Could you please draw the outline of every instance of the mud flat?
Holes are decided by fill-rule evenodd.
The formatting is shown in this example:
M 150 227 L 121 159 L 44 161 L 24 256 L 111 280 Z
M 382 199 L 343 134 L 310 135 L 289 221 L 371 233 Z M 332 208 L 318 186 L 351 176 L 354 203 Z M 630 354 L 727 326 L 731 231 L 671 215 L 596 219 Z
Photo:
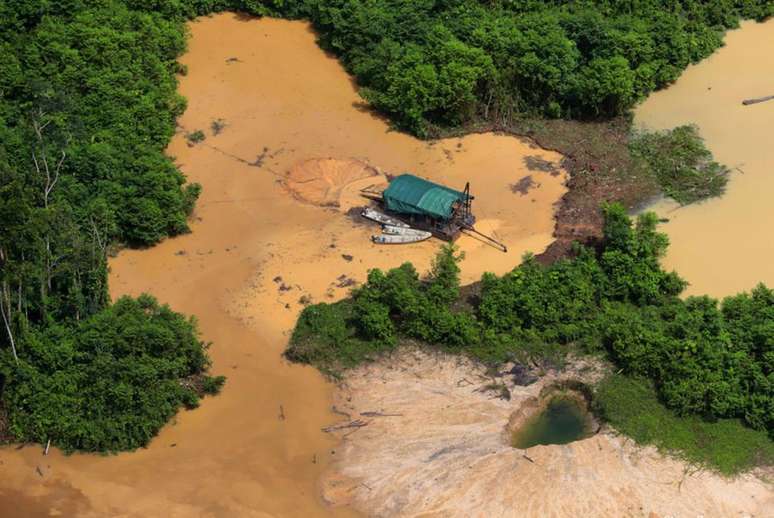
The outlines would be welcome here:
M 664 266 L 676 270 L 691 283 L 687 293 L 722 296 L 753 288 L 760 281 L 774 286 L 774 235 L 771 224 L 774 219 L 774 139 L 772 133 L 774 106 L 772 102 L 743 106 L 742 100 L 774 93 L 774 70 L 766 64 L 771 62 L 771 50 L 774 46 L 774 19 L 763 23 L 743 22 L 740 29 L 727 33 L 724 47 L 699 64 L 690 66 L 672 86 L 651 96 L 636 109 L 635 123 L 654 129 L 667 129 L 683 124 L 695 123 L 716 159 L 733 169 L 726 194 L 719 198 L 681 208 L 672 203 L 662 202 L 651 208 L 671 220 L 660 228 L 670 236 L 671 243 Z
M 239 517 L 349 515 L 348 508 L 326 506 L 319 497 L 318 479 L 338 454 L 337 439 L 320 430 L 341 417 L 331 412 L 334 388 L 312 368 L 290 365 L 280 357 L 303 302 L 339 299 L 373 267 L 393 267 L 409 259 L 424 271 L 440 244 L 435 240 L 408 247 L 379 247 L 368 240 L 374 228 L 354 223 L 344 212 L 356 204 L 356 187 L 372 179 L 329 162 L 297 172 L 294 178 L 324 177 L 303 201 L 288 190 L 288 173 L 314 159 L 357 161 L 381 173 L 412 172 L 460 189 L 470 180 L 480 230 L 494 234 L 508 245 L 508 255 L 466 236 L 458 242 L 467 255 L 462 274 L 465 282 L 477 280 L 484 271 L 503 273 L 515 266 L 525 251 L 541 252 L 552 240 L 554 204 L 564 193 L 564 171 L 529 169 L 529 164 L 559 163 L 560 156 L 513 137 L 489 133 L 426 143 L 390 130 L 386 122 L 365 110 L 349 78 L 337 62 L 318 48 L 308 23 L 251 19 L 227 13 L 192 22 L 188 53 L 181 60 L 190 72 L 180 79 L 180 91 L 189 101 L 168 151 L 191 181 L 200 182 L 204 188 L 189 235 L 166 241 L 148 250 L 125 250 L 111 261 L 111 296 L 149 292 L 177 310 L 197 316 L 204 338 L 212 342 L 213 373 L 229 376 L 222 395 L 206 399 L 198 410 L 180 413 L 146 449 L 112 456 L 64 455 L 55 448 L 44 458 L 40 446 L 0 449 L 0 513 L 20 516 Z M 200 129 L 207 135 L 203 142 L 189 146 L 184 134 Z
M 324 478 L 324 497 L 333 504 L 354 505 L 375 516 L 578 517 L 586 516 L 689 517 L 770 516 L 774 498 L 769 485 L 749 474 L 729 480 L 663 456 L 651 448 L 640 448 L 625 438 L 604 430 L 592 437 L 562 445 L 540 445 L 524 450 L 511 447 L 511 420 L 534 401 L 545 387 L 563 380 L 593 381 L 601 374 L 598 365 L 579 363 L 564 372 L 550 372 L 529 387 L 515 386 L 511 376 L 491 377 L 483 368 L 460 358 L 405 350 L 392 358 L 350 371 L 335 398 L 342 426 L 359 419 L 361 427 L 343 427 L 335 433 L 345 437 L 335 462 Z M 494 382 L 508 386 L 511 399 L 500 399 L 495 392 L 485 389 Z

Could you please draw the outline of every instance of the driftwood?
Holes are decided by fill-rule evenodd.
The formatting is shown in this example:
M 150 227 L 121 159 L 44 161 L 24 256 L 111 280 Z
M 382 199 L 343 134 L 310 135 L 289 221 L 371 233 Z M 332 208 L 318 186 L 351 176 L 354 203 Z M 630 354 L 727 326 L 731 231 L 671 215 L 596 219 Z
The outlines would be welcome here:
M 285 420 L 286 418 L 283 405 L 279 405 L 279 413 L 278 418 L 281 420 Z
M 766 96 L 758 98 L 747 99 L 742 101 L 743 106 L 744 105 L 750 105 L 765 102 L 770 100 L 774 100 L 774 95 L 768 95 L 770 96 Z
M 392 417 L 403 416 L 403 414 L 392 414 L 384 413 L 373 411 L 368 411 L 364 412 L 361 412 L 360 415 L 366 417 Z
M 333 413 L 340 415 L 347 418 L 347 419 L 351 419 L 351 415 L 348 413 L 340 410 L 334 405 L 332 405 L 331 409 Z
M 329 433 L 345 429 L 354 428 L 358 429 L 368 425 L 369 423 L 360 419 L 356 419 L 347 423 L 337 425 L 333 425 L 328 427 L 322 428 L 322 431 Z
M 47 444 L 44 452 L 44 456 L 47 456 L 48 454 L 51 443 L 51 442 L 50 438 L 47 442 Z
M 532 463 L 534 463 L 534 460 L 525 454 L 522 454 L 522 457 Z

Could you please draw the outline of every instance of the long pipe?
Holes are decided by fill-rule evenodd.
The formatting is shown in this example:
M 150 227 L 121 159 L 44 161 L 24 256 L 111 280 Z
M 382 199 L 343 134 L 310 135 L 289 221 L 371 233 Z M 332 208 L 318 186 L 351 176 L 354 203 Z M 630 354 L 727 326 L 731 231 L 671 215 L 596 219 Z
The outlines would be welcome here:
M 491 237 L 484 234 L 478 231 L 471 226 L 462 226 L 463 230 L 467 230 L 472 232 L 482 237 L 501 248 L 504 253 L 507 253 L 507 246 Z

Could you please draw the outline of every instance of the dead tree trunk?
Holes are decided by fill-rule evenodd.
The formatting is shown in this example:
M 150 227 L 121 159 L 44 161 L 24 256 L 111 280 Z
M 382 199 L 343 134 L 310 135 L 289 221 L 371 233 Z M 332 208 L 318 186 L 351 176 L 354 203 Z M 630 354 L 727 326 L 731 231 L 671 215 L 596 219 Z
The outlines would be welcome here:
M 18 363 L 18 358 L 13 331 L 11 327 L 12 317 L 11 311 L 12 309 L 10 297 L 10 292 L 7 281 L 4 280 L 2 286 L 2 293 L 0 293 L 0 312 L 10 343 L 15 361 Z
M 61 155 L 53 169 L 49 165 L 48 156 L 46 150 L 44 136 L 44 131 L 51 121 L 50 119 L 44 122 L 46 115 L 42 110 L 38 110 L 37 114 L 32 119 L 33 128 L 37 138 L 37 145 L 40 149 L 40 159 L 34 149 L 32 153 L 33 162 L 37 175 L 43 178 L 44 182 L 43 191 L 43 197 L 44 207 L 47 211 L 49 207 L 49 198 L 59 179 L 61 169 L 66 157 L 66 153 L 64 149 L 61 150 Z M 51 257 L 51 240 L 48 230 L 44 236 L 45 250 L 46 286 L 48 292 L 50 292 L 52 287 L 52 273 L 53 267 Z
M 759 98 L 747 99 L 742 101 L 743 106 L 744 105 L 748 105 L 765 102 L 770 100 L 774 100 L 774 95 L 768 95 L 770 96 L 766 96 Z

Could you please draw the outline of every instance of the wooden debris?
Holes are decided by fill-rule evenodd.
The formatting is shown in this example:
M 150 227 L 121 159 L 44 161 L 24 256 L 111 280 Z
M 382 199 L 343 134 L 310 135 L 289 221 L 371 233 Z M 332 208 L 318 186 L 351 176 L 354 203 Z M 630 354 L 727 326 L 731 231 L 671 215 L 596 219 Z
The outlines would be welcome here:
M 351 420 L 351 416 L 349 413 L 341 411 L 334 405 L 333 404 L 331 409 L 333 413 L 340 415 L 347 418 Z
M 774 95 L 768 95 L 770 96 L 766 96 L 758 98 L 747 99 L 742 101 L 743 106 L 744 105 L 750 105 L 765 102 L 770 100 L 774 100 Z
M 369 422 L 358 419 L 346 423 L 337 425 L 333 425 L 328 427 L 322 428 L 322 431 L 329 433 L 345 429 L 356 428 L 361 428 L 367 426 Z
M 368 411 L 364 412 L 361 412 L 360 415 L 366 417 L 390 417 L 403 416 L 403 414 L 392 414 L 384 413 L 373 411 Z

